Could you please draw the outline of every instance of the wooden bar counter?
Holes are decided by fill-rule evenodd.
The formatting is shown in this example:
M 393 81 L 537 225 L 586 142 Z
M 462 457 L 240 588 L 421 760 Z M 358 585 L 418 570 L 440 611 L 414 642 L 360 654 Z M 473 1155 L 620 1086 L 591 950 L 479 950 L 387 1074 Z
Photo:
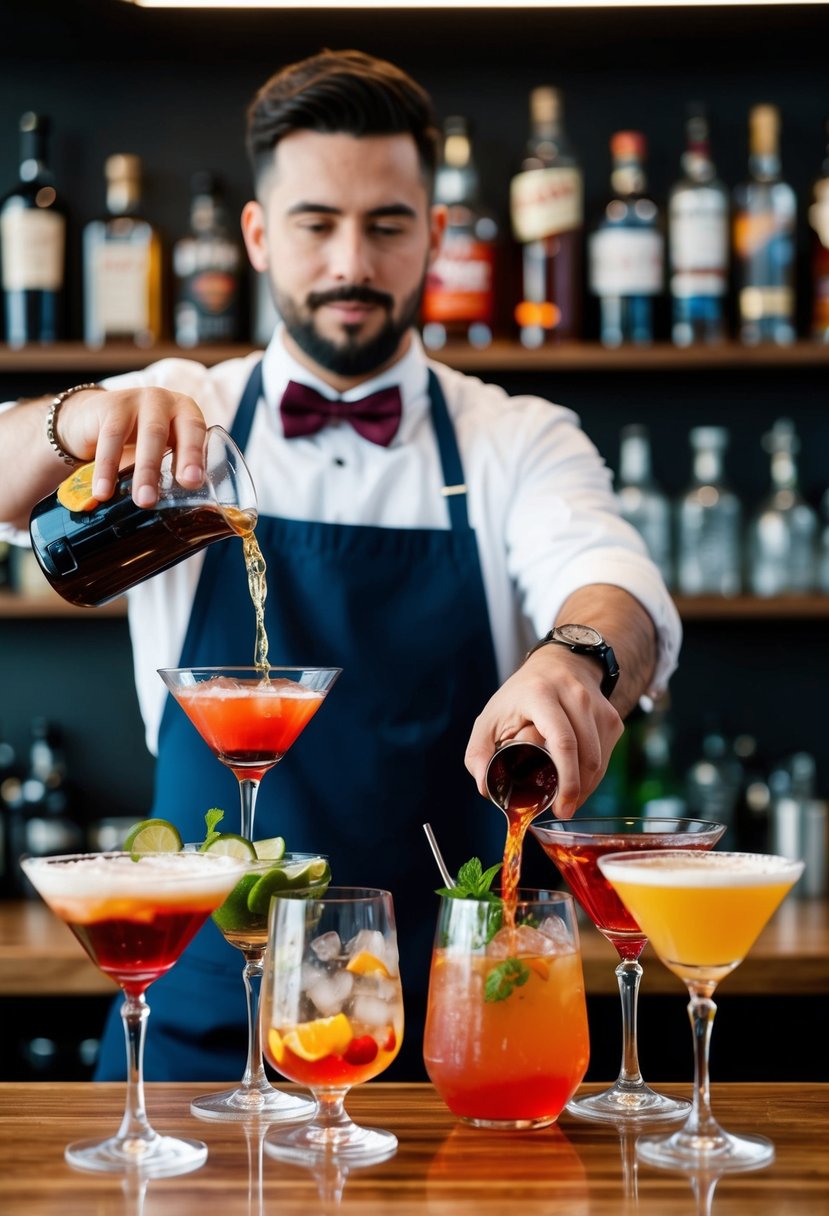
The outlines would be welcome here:
M 189 1175 L 148 1181 L 144 1190 L 133 1180 L 77 1172 L 65 1164 L 62 1148 L 71 1140 L 110 1134 L 118 1127 L 125 1092 L 119 1084 L 0 1084 L 0 1211 L 6 1216 L 306 1216 L 340 1213 L 369 1216 L 825 1216 L 829 1213 L 829 1085 L 713 1085 L 714 1109 L 726 1128 L 768 1135 L 776 1143 L 776 1160 L 765 1170 L 706 1179 L 634 1164 L 634 1140 L 563 1114 L 557 1126 L 529 1133 L 494 1132 L 463 1126 L 447 1111 L 431 1086 L 374 1083 L 352 1092 L 347 1106 L 357 1121 L 393 1130 L 400 1141 L 395 1157 L 342 1178 L 274 1160 L 260 1147 L 268 1129 L 202 1121 L 189 1115 L 189 1099 L 206 1091 L 203 1084 L 148 1084 L 147 1109 L 154 1127 L 204 1140 L 210 1149 L 206 1165 Z M 671 1091 L 688 1093 L 688 1086 L 671 1086 Z
M 39 900 L 0 903 L 0 996 L 27 996 L 115 994 L 115 986 L 93 966 L 70 931 Z M 733 994 L 779 994 L 802 995 L 829 994 L 829 900 L 786 900 L 736 972 L 725 981 L 722 988 Z M 617 994 L 614 971 L 618 958 L 614 950 L 592 925 L 581 922 L 581 940 L 586 990 L 589 995 Z M 658 962 L 648 948 L 642 958 L 644 966 L 643 993 L 681 993 L 680 982 Z

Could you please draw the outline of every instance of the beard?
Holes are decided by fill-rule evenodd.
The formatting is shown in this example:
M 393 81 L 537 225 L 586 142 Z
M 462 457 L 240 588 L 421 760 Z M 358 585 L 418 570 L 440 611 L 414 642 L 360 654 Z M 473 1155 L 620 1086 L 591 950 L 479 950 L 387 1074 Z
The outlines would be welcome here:
M 305 309 L 272 284 L 275 303 L 287 332 L 301 350 L 319 366 L 334 374 L 345 377 L 364 376 L 379 369 L 394 357 L 406 333 L 418 320 L 425 281 L 425 274 L 415 291 L 401 303 L 399 316 L 394 316 L 394 299 L 389 294 L 359 285 L 344 286 L 330 291 L 308 294 Z M 320 306 L 337 301 L 355 301 L 376 305 L 386 310 L 386 319 L 380 330 L 372 337 L 360 339 L 360 325 L 343 327 L 344 339 L 334 341 L 322 335 L 316 326 L 315 313 Z

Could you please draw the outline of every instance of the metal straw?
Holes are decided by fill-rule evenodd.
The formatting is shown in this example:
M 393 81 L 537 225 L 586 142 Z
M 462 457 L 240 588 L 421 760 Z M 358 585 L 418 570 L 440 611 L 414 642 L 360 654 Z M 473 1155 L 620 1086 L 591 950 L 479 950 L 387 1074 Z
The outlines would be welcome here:
M 438 867 L 446 886 L 450 888 L 455 887 L 456 883 L 450 874 L 442 856 L 433 831 L 430 824 L 426 823 L 423 827 Z

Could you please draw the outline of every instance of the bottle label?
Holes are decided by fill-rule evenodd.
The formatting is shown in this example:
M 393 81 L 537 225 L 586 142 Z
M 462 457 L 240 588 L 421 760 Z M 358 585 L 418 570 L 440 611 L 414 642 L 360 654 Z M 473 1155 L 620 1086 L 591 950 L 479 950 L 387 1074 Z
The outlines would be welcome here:
M 740 318 L 745 321 L 757 321 L 767 318 L 789 318 L 793 316 L 795 305 L 795 295 L 793 289 L 783 286 L 771 287 L 747 287 L 739 291 L 738 300 Z
M 479 241 L 464 235 L 447 235 L 440 253 L 428 272 L 422 307 L 422 318 L 425 323 L 477 322 L 492 323 L 494 312 L 495 264 L 495 248 L 493 244 Z
M 561 168 L 528 170 L 513 177 L 510 186 L 510 205 L 513 233 L 519 242 L 526 243 L 579 228 L 583 222 L 583 191 L 582 174 L 578 168 Z
M 150 326 L 149 304 L 150 250 L 144 245 L 133 246 L 110 242 L 101 245 L 94 251 L 92 272 L 95 286 L 95 309 L 97 325 L 102 334 L 135 334 L 145 332 Z
M 707 271 L 725 276 L 728 260 L 728 225 L 725 207 L 723 202 L 718 206 L 705 206 L 697 209 L 673 207 L 670 216 L 670 234 L 669 245 L 671 268 L 676 271 Z
M 701 297 L 721 297 L 726 294 L 727 282 L 725 273 L 699 271 L 673 274 L 670 279 L 670 293 L 673 298 L 686 300 Z
M 734 221 L 734 247 L 737 257 L 746 260 L 756 256 L 774 242 L 779 242 L 789 248 L 794 244 L 796 211 L 788 209 L 777 211 L 759 211 L 754 213 L 744 212 L 738 213 Z
M 35 290 L 58 291 L 63 287 L 63 275 L 66 225 L 64 217 L 55 211 L 18 208 L 8 208 L 0 221 L 0 237 L 2 241 L 3 289 L 7 291 Z
M 594 233 L 590 242 L 590 286 L 593 293 L 600 296 L 637 295 L 654 295 L 661 292 L 663 283 L 663 238 L 657 230 L 621 228 L 606 228 Z

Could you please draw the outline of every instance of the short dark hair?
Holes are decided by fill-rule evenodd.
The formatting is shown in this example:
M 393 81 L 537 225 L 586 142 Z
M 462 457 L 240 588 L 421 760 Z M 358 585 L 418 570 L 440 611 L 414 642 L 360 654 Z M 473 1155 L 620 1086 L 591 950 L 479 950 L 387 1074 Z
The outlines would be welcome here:
M 430 190 L 438 156 L 439 135 L 430 95 L 404 71 L 393 64 L 358 51 L 325 51 L 280 70 L 259 89 L 247 111 L 247 149 L 257 187 L 272 163 L 272 154 L 280 140 L 297 129 L 361 136 L 411 134 Z

